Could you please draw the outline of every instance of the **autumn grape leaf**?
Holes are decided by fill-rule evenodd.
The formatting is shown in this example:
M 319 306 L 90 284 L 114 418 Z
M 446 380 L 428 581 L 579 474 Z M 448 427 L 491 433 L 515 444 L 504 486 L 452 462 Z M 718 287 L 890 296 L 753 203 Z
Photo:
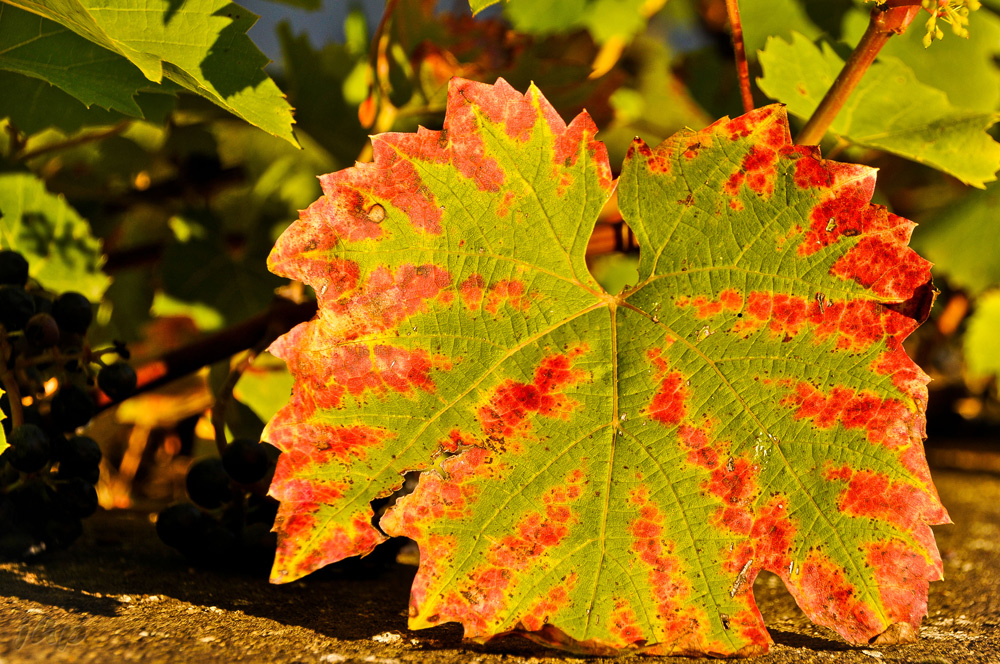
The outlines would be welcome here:
M 927 378 L 900 345 L 930 304 L 929 264 L 905 246 L 913 224 L 869 203 L 876 182 L 873 168 L 820 160 L 817 148 L 792 146 L 783 107 L 773 106 L 668 139 L 656 149 L 635 141 L 617 187 L 621 211 L 642 245 L 637 284 L 615 297 L 605 293 L 586 270 L 585 249 L 599 211 L 613 189 L 606 152 L 585 112 L 566 125 L 535 87 L 522 96 L 501 79 L 493 86 L 456 79 L 451 84 L 444 130 L 375 136 L 374 161 L 322 177 L 324 193 L 279 239 L 269 259 L 270 269 L 314 287 L 320 312 L 272 345 L 296 379 L 291 399 L 268 424 L 264 437 L 283 450 L 270 493 L 282 502 L 275 527 L 280 539 L 271 580 L 288 582 L 337 559 L 369 552 L 388 535 L 410 536 L 421 546 L 421 564 L 411 592 L 410 628 L 460 621 L 468 638 L 480 641 L 514 631 L 549 645 L 585 653 L 744 655 L 764 652 L 770 641 L 750 590 L 760 570 L 777 573 L 812 621 L 835 629 L 852 643 L 913 639 L 926 607 L 927 585 L 943 573 L 930 525 L 948 520 L 929 476 L 922 445 Z M 370 500 L 393 492 L 411 470 L 424 470 L 414 493 L 402 498 L 373 527 Z
M 859 145 L 887 151 L 940 170 L 978 188 L 996 179 L 995 174 L 1000 168 L 1000 146 L 986 131 L 1000 116 L 992 111 L 959 108 L 951 104 L 945 93 L 919 81 L 911 68 L 896 58 L 885 55 L 871 66 L 830 127 L 830 132 Z M 768 96 L 787 105 L 790 113 L 806 119 L 811 115 L 842 68 L 845 61 L 827 43 L 817 46 L 796 32 L 790 43 L 778 38 L 768 38 L 766 49 L 758 54 L 765 76 L 757 80 L 759 87 Z

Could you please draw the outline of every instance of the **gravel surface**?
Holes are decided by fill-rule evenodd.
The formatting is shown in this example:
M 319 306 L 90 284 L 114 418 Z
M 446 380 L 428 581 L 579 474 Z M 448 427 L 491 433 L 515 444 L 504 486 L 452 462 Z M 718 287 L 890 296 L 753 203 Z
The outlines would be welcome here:
M 415 570 L 376 553 L 363 561 L 336 565 L 289 585 L 271 586 L 261 577 L 195 569 L 158 541 L 148 515 L 122 511 L 96 515 L 85 523 L 86 534 L 71 550 L 54 554 L 41 564 L 0 564 L 0 664 L 31 662 L 117 662 L 194 663 L 236 662 L 401 664 L 405 663 L 538 664 L 545 662 L 650 662 L 650 658 L 582 658 L 547 650 L 514 636 L 484 646 L 462 644 L 460 628 L 453 624 L 413 633 L 406 629 L 407 592 Z M 827 629 L 811 626 L 775 576 L 761 575 L 754 592 L 777 646 L 753 662 L 902 662 L 932 664 L 979 662 L 1000 664 L 1000 476 L 938 470 L 935 481 L 956 525 L 935 528 L 945 564 L 946 581 L 933 584 L 919 643 L 905 646 L 852 648 Z M 661 658 L 665 661 L 690 662 L 684 659 Z

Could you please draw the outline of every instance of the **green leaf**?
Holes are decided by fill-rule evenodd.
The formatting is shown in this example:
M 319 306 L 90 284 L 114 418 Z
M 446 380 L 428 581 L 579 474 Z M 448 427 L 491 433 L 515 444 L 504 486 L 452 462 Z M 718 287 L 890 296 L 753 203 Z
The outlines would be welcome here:
M 0 97 L 0 117 L 7 117 L 18 130 L 30 135 L 49 128 L 57 128 L 69 134 L 85 126 L 96 126 L 113 125 L 126 116 L 96 107 L 88 109 L 81 102 L 59 89 L 41 80 L 6 71 L 0 71 L 0 88 L 5 91 Z
M 1000 146 L 985 131 L 1000 117 L 996 113 L 958 108 L 950 104 L 945 93 L 919 82 L 910 68 L 896 58 L 885 56 L 871 66 L 830 127 L 830 132 L 857 144 L 890 152 L 946 172 L 968 184 L 982 188 L 985 183 L 996 179 L 994 174 L 1000 167 Z M 770 38 L 759 59 L 765 74 L 758 82 L 760 89 L 770 97 L 788 105 L 789 112 L 805 119 L 811 115 L 845 63 L 827 43 L 819 47 L 797 33 L 789 43 L 777 38 Z
M 74 97 L 87 107 L 94 105 L 135 117 L 142 117 L 142 111 L 134 98 L 141 88 L 149 87 L 148 81 L 137 68 L 119 55 L 97 45 L 54 22 L 11 6 L 0 5 L 0 42 L 4 47 L 0 54 L 0 68 L 36 78 L 56 86 Z
M 48 289 L 56 292 L 73 291 L 81 293 L 91 300 L 99 300 L 110 283 L 110 279 L 101 270 L 103 259 L 100 241 L 92 236 L 89 224 L 68 205 L 62 195 L 55 195 L 48 192 L 43 181 L 28 173 L 2 173 L 0 179 L 0 247 L 20 251 L 29 262 L 30 275 Z
M 975 309 L 968 322 L 968 327 L 963 340 L 965 358 L 970 375 L 977 377 L 986 377 L 1000 373 L 1000 322 L 1000 292 L 992 291 L 977 299 Z
M 223 241 L 219 238 L 170 243 L 163 255 L 163 289 L 174 300 L 203 305 L 221 314 L 225 323 L 234 324 L 262 312 L 274 298 L 273 291 L 283 282 L 267 272 L 259 262 L 252 260 L 238 260 L 227 254 Z
M 292 110 L 279 89 L 262 70 L 268 60 L 245 34 L 258 17 L 238 5 L 221 0 L 186 0 L 182 3 L 170 0 L 4 0 L 9 3 L 59 23 L 94 43 L 121 55 L 141 70 L 148 80 L 159 83 L 165 78 L 202 96 L 255 126 L 297 145 L 292 132 Z
M 946 277 L 952 286 L 968 290 L 970 294 L 975 296 L 1000 283 L 1000 261 L 995 260 L 1000 253 L 1000 226 L 997 222 L 997 211 L 1000 207 L 1000 184 L 995 183 L 987 186 L 986 191 L 971 191 L 958 201 L 942 208 L 929 218 L 921 222 L 913 238 L 914 247 L 934 263 L 935 273 Z
M 642 249 L 636 285 L 613 297 L 587 271 L 584 254 L 598 214 L 613 190 L 610 165 L 591 118 L 582 113 L 567 126 L 535 87 L 523 96 L 500 79 L 494 86 L 455 79 L 443 130 L 374 136 L 374 161 L 322 177 L 324 193 L 278 241 L 268 261 L 272 271 L 311 285 L 318 295 L 318 316 L 281 337 L 270 350 L 287 362 L 296 383 L 290 401 L 269 423 L 264 436 L 283 451 L 269 492 L 281 501 L 273 581 L 288 582 L 337 559 L 370 552 L 387 534 L 415 539 L 422 550 L 408 613 L 413 630 L 456 620 L 478 642 L 515 631 L 549 645 L 589 654 L 753 655 L 767 650 L 770 640 L 753 600 L 752 583 L 761 569 L 778 574 L 807 615 L 855 643 L 913 639 L 926 608 L 927 584 L 943 571 L 929 524 L 948 521 L 930 479 L 921 444 L 928 379 L 901 348 L 931 292 L 929 265 L 905 245 L 913 224 L 871 204 L 875 169 L 820 160 L 817 148 L 792 146 L 784 110 L 776 105 L 671 138 L 653 150 L 637 139 L 625 161 L 617 192 L 621 211 Z M 418 486 L 372 526 L 371 499 L 391 494 L 413 470 L 423 470 Z
M 624 45 L 644 29 L 649 17 L 662 6 L 665 0 L 514 0 L 505 5 L 505 14 L 516 30 L 531 34 L 546 35 L 564 32 L 574 29 L 586 28 L 597 43 L 604 44 L 612 40 L 620 40 Z
M 367 95 L 367 85 L 363 76 L 367 63 L 367 51 L 355 51 L 348 45 L 331 43 L 318 50 L 312 47 L 307 33 L 294 36 L 288 23 L 280 23 L 277 30 L 282 49 L 289 97 L 296 109 L 296 124 L 323 146 L 342 165 L 351 164 L 364 146 L 368 133 L 358 119 L 357 107 Z M 352 97 L 348 82 L 356 72 L 362 74 L 360 90 Z M 351 22 L 356 31 L 359 18 L 355 13 Z

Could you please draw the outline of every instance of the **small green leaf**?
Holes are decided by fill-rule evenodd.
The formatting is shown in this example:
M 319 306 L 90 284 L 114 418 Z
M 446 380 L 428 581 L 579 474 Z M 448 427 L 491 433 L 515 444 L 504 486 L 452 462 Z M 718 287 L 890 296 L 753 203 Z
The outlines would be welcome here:
M 474 15 L 491 6 L 498 3 L 501 0 L 469 0 L 471 9 Z
M 953 286 L 968 290 L 970 294 L 977 295 L 989 288 L 1000 284 L 1000 261 L 995 257 L 1000 256 L 1000 224 L 997 219 L 997 212 L 1000 208 L 1000 183 L 992 183 L 983 191 L 973 190 L 958 201 L 942 208 L 929 218 L 921 222 L 913 236 L 913 246 L 934 263 L 935 273 L 945 276 Z
M 262 353 L 241 377 L 234 391 L 234 396 L 251 409 L 265 422 L 271 419 L 284 404 L 292 390 L 294 380 L 284 362 L 269 353 Z
M 57 292 L 78 291 L 93 301 L 99 300 L 110 283 L 110 278 L 101 271 L 103 260 L 100 241 L 92 236 L 89 223 L 67 204 L 63 196 L 48 192 L 43 181 L 28 173 L 0 173 L 0 247 L 20 251 L 29 262 L 30 275 L 46 288 Z
M 142 111 L 134 98 L 141 88 L 150 87 L 150 83 L 135 66 L 119 55 L 93 43 L 55 22 L 11 6 L 0 5 L 0 42 L 4 47 L 0 53 L 0 68 L 36 78 L 56 86 L 73 96 L 88 108 L 95 104 L 105 109 L 117 111 L 133 117 L 142 117 Z
M 968 184 L 982 188 L 986 182 L 993 181 L 1000 166 L 1000 147 L 986 131 L 1000 117 L 995 113 L 958 108 L 950 104 L 945 93 L 919 82 L 911 69 L 897 58 L 883 57 L 871 66 L 830 127 L 832 133 L 860 145 L 890 152 L 946 172 Z M 790 44 L 778 38 L 770 38 L 759 58 L 765 75 L 758 80 L 759 88 L 770 97 L 788 105 L 789 112 L 805 119 L 811 115 L 843 66 L 844 60 L 825 42 L 820 48 L 801 35 L 795 33 Z
M 5 0 L 12 4 L 56 22 L 91 41 L 122 56 L 139 68 L 148 80 L 159 83 L 165 78 L 204 97 L 257 127 L 297 145 L 292 130 L 292 109 L 277 86 L 262 70 L 268 60 L 245 34 L 258 17 L 238 5 L 221 0 L 187 0 L 182 3 L 169 0 Z
M 991 291 L 977 300 L 975 310 L 969 319 L 968 328 L 964 338 L 964 352 L 969 373 L 977 378 L 1000 374 L 1000 291 Z

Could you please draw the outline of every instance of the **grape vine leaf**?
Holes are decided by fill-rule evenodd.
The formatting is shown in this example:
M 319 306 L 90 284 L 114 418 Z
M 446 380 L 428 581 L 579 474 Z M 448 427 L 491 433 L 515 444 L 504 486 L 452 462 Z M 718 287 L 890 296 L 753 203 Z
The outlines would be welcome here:
M 958 108 L 952 105 L 944 92 L 919 82 L 912 69 L 896 58 L 884 56 L 871 66 L 830 127 L 830 132 L 856 144 L 890 152 L 945 172 L 968 184 L 981 188 L 988 182 L 995 180 L 995 174 L 1000 167 L 1000 146 L 986 131 L 1000 116 L 994 112 Z M 790 113 L 806 119 L 811 115 L 843 66 L 844 60 L 826 43 L 818 46 L 796 32 L 790 43 L 778 38 L 770 38 L 759 57 L 765 76 L 757 80 L 759 87 L 768 96 L 787 105 Z
M 808 616 L 856 643 L 912 640 L 925 613 L 928 582 L 942 577 L 941 561 L 929 525 L 948 521 L 931 481 L 922 446 L 927 377 L 906 355 L 901 343 L 930 307 L 929 265 L 906 246 L 913 224 L 871 204 L 875 169 L 821 160 L 816 147 L 792 146 L 783 107 L 771 106 L 674 136 L 655 149 L 636 139 L 617 186 L 621 211 L 641 245 L 638 284 L 612 297 L 587 272 L 584 248 L 613 185 L 605 150 L 585 112 L 566 125 L 534 86 L 523 96 L 501 79 L 490 85 L 455 79 L 451 85 L 444 130 L 374 136 L 374 161 L 321 177 L 324 193 L 279 239 L 268 260 L 271 269 L 315 288 L 319 314 L 277 340 L 270 350 L 286 361 L 296 382 L 289 403 L 268 423 L 264 438 L 283 450 L 270 491 L 281 503 L 275 526 L 279 540 L 271 581 L 288 582 L 335 560 L 368 553 L 389 534 L 417 540 L 422 560 L 411 593 L 410 628 L 460 621 L 468 638 L 480 641 L 515 631 L 551 646 L 593 654 L 749 655 L 766 651 L 771 641 L 752 597 L 753 580 L 762 569 L 779 575 Z M 402 498 L 373 527 L 370 500 L 393 493 L 412 470 L 423 470 L 416 491 Z
M 133 117 L 143 117 L 142 110 L 134 99 L 140 89 L 149 87 L 149 82 L 136 67 L 120 56 L 78 35 L 56 22 L 8 5 L 0 5 L 0 43 L 5 44 L 0 54 L 0 68 L 38 79 L 56 86 L 74 97 L 88 108 L 95 104 L 107 110 L 114 110 Z
M 278 87 L 262 70 L 269 60 L 245 34 L 258 17 L 236 4 L 222 0 L 187 0 L 183 3 L 167 0 L 3 0 L 8 3 L 60 24 L 92 42 L 120 56 L 139 69 L 146 79 L 158 84 L 166 79 L 207 99 L 253 125 L 297 145 L 292 129 L 292 109 Z
M 31 135 L 52 127 L 68 134 L 75 132 L 84 127 L 111 126 L 130 116 L 114 111 L 109 111 L 95 105 L 88 108 L 68 93 L 41 80 L 0 69 L 0 88 L 6 93 L 0 97 L 0 118 L 9 118 L 17 129 Z M 140 92 L 134 99 L 142 111 L 143 117 L 151 122 L 162 123 L 173 108 L 176 98 L 170 93 Z
M 963 348 L 967 366 L 970 374 L 976 377 L 984 377 L 1000 373 L 1000 344 L 997 333 L 1000 328 L 1000 291 L 993 290 L 977 299 L 974 311 L 969 319 L 968 328 L 963 340 Z
M 0 173 L 0 249 L 10 248 L 21 252 L 29 262 L 30 276 L 38 281 L 46 288 L 55 292 L 76 291 L 92 300 L 99 300 L 110 283 L 110 278 L 100 270 L 104 261 L 100 240 L 92 235 L 89 223 L 68 204 L 62 195 L 52 194 L 46 190 L 44 181 L 29 173 Z

